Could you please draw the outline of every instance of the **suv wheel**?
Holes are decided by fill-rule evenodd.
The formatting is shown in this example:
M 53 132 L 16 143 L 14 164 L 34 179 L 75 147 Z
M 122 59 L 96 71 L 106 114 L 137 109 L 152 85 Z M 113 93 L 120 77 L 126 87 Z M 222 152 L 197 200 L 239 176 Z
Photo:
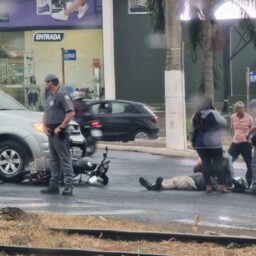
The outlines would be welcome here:
M 141 139 L 145 140 L 148 140 L 149 138 L 149 136 L 147 132 L 143 130 L 138 130 L 140 131 L 136 131 L 134 135 L 134 140 L 143 140 Z
M 107 175 L 105 174 L 103 174 L 99 177 L 102 178 L 98 180 L 99 183 L 105 185 L 107 185 L 109 181 L 109 179 Z
M 29 160 L 28 161 L 28 156 L 25 150 L 21 145 L 16 142 L 12 141 L 5 141 L 0 143 L 0 179 L 7 182 L 17 182 L 22 180 L 23 172 L 25 165 L 28 164 Z

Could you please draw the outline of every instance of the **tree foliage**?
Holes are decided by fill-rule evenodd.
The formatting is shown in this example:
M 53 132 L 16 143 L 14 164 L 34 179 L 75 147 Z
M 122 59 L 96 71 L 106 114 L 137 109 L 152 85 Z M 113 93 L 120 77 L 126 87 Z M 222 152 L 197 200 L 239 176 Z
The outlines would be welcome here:
M 189 39 L 190 37 L 189 46 L 189 50 L 191 58 L 193 62 L 196 62 L 198 58 L 198 48 L 202 47 L 203 25 L 202 21 L 199 19 L 192 19 L 189 25 Z
M 190 41 L 190 47 L 193 53 L 193 59 L 195 59 L 197 52 L 198 48 L 202 48 L 202 31 L 204 26 L 204 22 L 210 21 L 212 28 L 213 32 L 213 39 L 212 46 L 218 49 L 223 45 L 223 41 L 221 39 L 221 31 L 217 21 L 215 20 L 214 15 L 215 10 L 226 1 L 220 0 L 177 0 L 177 10 L 181 12 L 184 11 L 185 7 L 189 5 L 190 23 L 189 29 Z M 147 0 L 147 7 L 149 11 L 151 19 L 151 24 L 154 31 L 164 31 L 165 27 L 165 23 L 164 2 L 167 0 Z M 248 13 L 241 7 L 242 18 L 240 21 L 240 25 L 242 29 L 246 32 L 247 39 L 252 40 L 256 48 L 256 28 L 255 21 L 249 17 Z
M 255 21 L 246 15 L 240 22 L 240 26 L 245 33 L 245 38 L 248 40 L 252 41 L 255 48 L 256 48 L 256 28 Z
M 189 43 L 188 47 L 190 56 L 193 62 L 195 62 L 202 59 L 200 55 L 206 51 L 213 51 L 213 79 L 214 87 L 217 88 L 222 83 L 220 78 L 223 76 L 223 69 L 221 65 L 215 62 L 214 54 L 215 51 L 223 48 L 224 42 L 221 32 L 221 28 L 218 21 L 215 18 L 214 13 L 219 6 L 225 2 L 225 0 L 177 0 L 177 12 L 183 13 L 186 8 L 189 12 L 190 19 L 188 28 L 189 30 Z M 166 0 L 147 0 L 147 6 L 149 10 L 151 19 L 151 24 L 154 31 L 165 31 L 165 13 L 164 9 Z M 241 8 L 241 13 L 243 16 L 240 22 L 240 26 L 248 40 L 252 41 L 256 48 L 256 25 L 255 21 L 251 19 L 245 9 Z M 205 37 L 207 33 L 211 36 L 211 43 L 206 46 L 205 41 Z M 204 86 L 204 76 L 200 87 L 202 90 Z
M 146 4 L 150 14 L 151 20 L 151 24 L 154 31 L 160 31 L 158 32 L 164 31 L 165 27 L 165 23 L 164 6 L 164 0 L 147 0 Z
M 189 34 L 189 45 L 190 55 L 193 62 L 196 62 L 198 59 L 198 55 L 201 49 L 202 50 L 207 50 L 203 44 L 203 33 L 205 26 L 211 27 L 210 28 L 212 32 L 211 45 L 211 50 L 218 50 L 223 48 L 224 42 L 221 31 L 221 28 L 218 23 L 214 20 L 213 19 L 208 21 L 202 20 L 198 18 L 193 18 L 195 19 L 190 20 L 188 28 Z

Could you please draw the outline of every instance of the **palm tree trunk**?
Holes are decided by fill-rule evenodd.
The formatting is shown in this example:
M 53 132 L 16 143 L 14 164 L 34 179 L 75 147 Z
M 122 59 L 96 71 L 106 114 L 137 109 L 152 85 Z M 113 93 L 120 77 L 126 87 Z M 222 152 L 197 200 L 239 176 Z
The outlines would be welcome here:
M 181 27 L 180 20 L 178 20 L 176 10 L 176 4 L 177 0 L 166 0 L 165 3 L 165 21 L 166 49 L 166 64 L 165 69 L 168 70 L 181 70 Z
M 182 64 L 181 55 L 181 37 L 181 23 L 178 17 L 177 18 L 178 13 L 176 8 L 178 0 L 165 0 L 165 25 L 166 47 L 166 54 L 165 77 L 165 90 L 166 124 L 166 142 L 167 148 L 176 149 L 182 150 L 187 148 L 186 137 L 186 125 L 185 119 L 186 115 L 185 106 L 184 73 L 181 67 L 181 62 Z
M 214 85 L 213 66 L 213 51 L 211 41 L 212 43 L 212 27 L 209 21 L 206 21 L 204 29 L 204 39 L 203 37 L 204 43 L 203 41 L 204 49 L 204 61 L 203 72 L 205 88 L 205 96 L 211 97 L 214 103 Z

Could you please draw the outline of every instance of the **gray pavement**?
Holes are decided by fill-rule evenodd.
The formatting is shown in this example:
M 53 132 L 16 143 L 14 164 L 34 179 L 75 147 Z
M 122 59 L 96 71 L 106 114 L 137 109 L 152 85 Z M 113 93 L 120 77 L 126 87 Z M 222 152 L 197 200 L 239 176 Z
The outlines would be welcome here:
M 43 195 L 39 192 L 42 187 L 31 184 L 27 181 L 17 184 L 6 183 L 0 185 L 0 207 L 19 207 L 27 211 L 47 211 L 67 214 L 82 215 L 110 216 L 116 218 L 125 218 L 147 222 L 156 222 L 164 225 L 183 224 L 193 225 L 194 219 L 198 214 L 201 216 L 201 225 L 221 228 L 226 227 L 232 227 L 237 229 L 243 228 L 251 230 L 256 230 L 256 213 L 255 196 L 242 193 L 221 194 L 217 192 L 209 194 L 202 191 L 163 191 L 159 192 L 149 191 L 139 185 L 138 178 L 142 176 L 153 182 L 157 176 L 168 177 L 182 175 L 191 175 L 196 159 L 187 158 L 173 157 L 128 151 L 110 149 L 109 158 L 111 161 L 108 174 L 110 179 L 109 186 L 104 186 L 97 184 L 89 186 L 85 183 L 76 184 L 74 190 L 74 197 L 64 197 L 61 195 Z M 93 161 L 98 162 L 101 160 L 103 151 L 99 149 L 93 156 Z M 237 176 L 243 176 L 246 170 L 239 168 L 235 168 Z

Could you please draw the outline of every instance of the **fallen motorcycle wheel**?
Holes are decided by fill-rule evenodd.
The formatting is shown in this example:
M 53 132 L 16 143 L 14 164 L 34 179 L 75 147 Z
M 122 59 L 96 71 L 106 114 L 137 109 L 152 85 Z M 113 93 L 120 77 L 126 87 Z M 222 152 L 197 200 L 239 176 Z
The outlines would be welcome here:
M 109 179 L 107 175 L 105 174 L 103 174 L 99 177 L 98 182 L 103 185 L 107 185 L 109 181 Z

